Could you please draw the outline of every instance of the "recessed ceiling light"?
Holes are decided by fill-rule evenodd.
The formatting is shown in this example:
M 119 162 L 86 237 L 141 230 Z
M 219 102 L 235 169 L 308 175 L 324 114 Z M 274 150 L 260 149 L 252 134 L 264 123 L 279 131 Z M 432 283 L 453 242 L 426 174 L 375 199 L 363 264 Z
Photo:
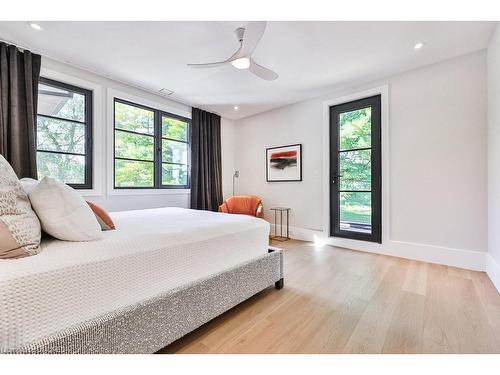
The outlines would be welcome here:
M 34 29 L 38 31 L 41 31 L 42 29 L 42 27 L 38 24 L 34 22 L 28 22 L 29 25 Z
M 239 106 L 235 105 L 237 106 L 234 106 L 234 110 L 237 111 L 239 110 Z
M 414 45 L 414 49 L 419 50 L 417 49 L 421 49 L 424 45 L 424 43 L 420 42 L 419 42 Z
M 240 69 L 248 69 L 250 65 L 250 61 L 248 57 L 243 57 L 235 60 L 231 61 L 231 63 L 235 68 Z

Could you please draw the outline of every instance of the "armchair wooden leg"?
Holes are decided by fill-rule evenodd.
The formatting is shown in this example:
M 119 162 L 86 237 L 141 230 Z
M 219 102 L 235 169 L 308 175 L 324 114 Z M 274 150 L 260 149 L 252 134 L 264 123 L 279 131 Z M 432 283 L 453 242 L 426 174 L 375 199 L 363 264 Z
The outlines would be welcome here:
M 278 290 L 282 289 L 284 286 L 284 280 L 282 277 L 280 280 L 275 283 L 275 288 Z

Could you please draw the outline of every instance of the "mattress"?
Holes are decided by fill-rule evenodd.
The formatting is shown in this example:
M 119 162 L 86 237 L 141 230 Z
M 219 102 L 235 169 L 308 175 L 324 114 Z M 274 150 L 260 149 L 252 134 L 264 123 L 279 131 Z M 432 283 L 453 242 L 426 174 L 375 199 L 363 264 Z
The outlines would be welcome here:
M 266 221 L 243 215 L 233 215 L 176 208 L 155 209 L 110 213 L 118 230 L 103 232 L 103 240 L 88 242 L 68 242 L 56 240 L 42 241 L 42 252 L 35 256 L 13 260 L 0 260 L 0 352 L 11 350 L 45 338 L 63 330 L 113 311 L 151 298 L 161 293 L 220 272 L 263 255 L 267 253 L 269 225 Z

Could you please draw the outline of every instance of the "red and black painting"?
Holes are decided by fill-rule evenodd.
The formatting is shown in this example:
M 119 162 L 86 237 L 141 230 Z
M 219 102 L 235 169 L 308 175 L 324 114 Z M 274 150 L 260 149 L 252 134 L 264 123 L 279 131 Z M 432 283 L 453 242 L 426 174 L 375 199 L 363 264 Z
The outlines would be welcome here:
M 301 164 L 302 162 L 302 155 L 301 144 L 295 144 L 297 145 L 292 145 L 269 148 L 266 151 L 267 165 L 266 172 L 267 182 L 282 181 L 302 181 L 301 171 L 302 172 Z

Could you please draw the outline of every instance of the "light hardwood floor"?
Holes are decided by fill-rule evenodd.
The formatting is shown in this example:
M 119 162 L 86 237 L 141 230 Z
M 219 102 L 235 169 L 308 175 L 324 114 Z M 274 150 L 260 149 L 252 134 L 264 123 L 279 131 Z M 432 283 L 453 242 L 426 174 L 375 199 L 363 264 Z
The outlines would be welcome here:
M 500 296 L 485 273 L 379 255 L 346 250 L 329 246 L 315 247 L 308 243 L 297 241 L 290 241 L 278 245 L 285 251 L 285 287 L 281 290 L 269 288 L 160 351 L 160 353 L 500 353 Z

